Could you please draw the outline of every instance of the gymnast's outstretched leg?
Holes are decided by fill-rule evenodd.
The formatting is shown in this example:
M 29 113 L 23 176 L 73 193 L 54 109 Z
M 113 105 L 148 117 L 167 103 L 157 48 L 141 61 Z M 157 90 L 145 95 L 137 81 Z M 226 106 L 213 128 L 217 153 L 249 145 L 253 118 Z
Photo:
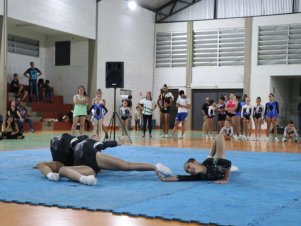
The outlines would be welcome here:
M 104 170 L 121 171 L 155 171 L 157 166 L 149 164 L 145 163 L 136 163 L 128 162 L 102 153 L 98 153 L 97 152 L 96 157 L 97 164 L 99 168 Z
M 225 158 L 225 140 L 223 135 L 221 134 L 218 134 L 212 144 L 209 154 L 209 157 L 214 158 Z
M 59 172 L 59 170 L 65 165 L 62 163 L 57 161 L 54 161 L 50 162 L 42 162 L 37 164 L 37 168 L 39 169 L 42 174 L 42 175 L 46 176 L 49 180 L 58 181 L 60 179 Z
M 60 168 L 59 173 L 60 175 L 65 177 L 71 180 L 79 182 L 84 184 L 91 185 L 96 185 L 97 180 L 95 177 L 96 173 L 95 172 L 91 167 L 87 166 L 66 166 L 68 167 L 64 167 Z

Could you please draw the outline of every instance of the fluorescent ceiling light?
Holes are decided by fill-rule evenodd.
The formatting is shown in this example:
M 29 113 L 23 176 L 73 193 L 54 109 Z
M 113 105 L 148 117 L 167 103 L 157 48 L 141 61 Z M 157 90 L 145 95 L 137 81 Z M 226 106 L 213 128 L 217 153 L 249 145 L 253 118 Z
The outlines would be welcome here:
M 128 1 L 128 5 L 129 9 L 134 10 L 136 9 L 137 5 L 135 1 Z

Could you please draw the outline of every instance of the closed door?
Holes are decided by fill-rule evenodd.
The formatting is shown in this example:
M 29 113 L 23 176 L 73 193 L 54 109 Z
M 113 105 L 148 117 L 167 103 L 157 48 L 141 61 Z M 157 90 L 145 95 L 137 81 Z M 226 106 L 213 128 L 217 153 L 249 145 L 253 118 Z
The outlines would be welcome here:
M 217 103 L 218 103 L 218 99 L 222 96 L 226 95 L 229 97 L 230 93 L 234 93 L 239 96 L 242 96 L 244 90 L 240 89 L 194 89 L 196 90 L 192 90 L 192 129 L 195 130 L 202 130 L 203 120 L 202 107 L 205 102 L 207 96 L 208 97 L 213 100 Z M 213 126 L 213 130 L 216 130 L 216 127 L 217 117 L 215 117 L 212 124 Z

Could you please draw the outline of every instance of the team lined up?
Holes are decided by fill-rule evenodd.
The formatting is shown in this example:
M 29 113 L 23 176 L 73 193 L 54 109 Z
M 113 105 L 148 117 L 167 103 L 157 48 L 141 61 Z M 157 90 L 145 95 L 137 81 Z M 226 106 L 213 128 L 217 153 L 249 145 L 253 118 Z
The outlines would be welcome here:
M 226 96 L 220 97 L 218 104 L 206 97 L 206 101 L 202 108 L 204 119 L 203 130 L 207 138 L 213 138 L 212 133 L 212 120 L 217 114 L 217 128 L 219 133 L 223 133 L 226 139 L 230 139 L 239 140 L 237 139 L 246 140 L 252 140 L 251 136 L 252 130 L 252 123 L 254 120 L 255 130 L 255 140 L 260 140 L 262 137 L 262 125 L 265 121 L 267 123 L 266 136 L 266 140 L 270 140 L 270 130 L 273 129 L 274 139 L 275 141 L 279 141 L 277 134 L 277 125 L 279 117 L 279 106 L 278 102 L 274 100 L 274 96 L 271 92 L 269 95 L 269 100 L 264 107 L 261 103 L 261 97 L 256 97 L 256 104 L 252 106 L 250 97 L 248 97 L 245 93 L 241 99 L 233 94 L 230 94 L 230 98 L 228 102 Z M 292 121 L 291 120 L 285 128 L 282 141 L 293 140 L 297 142 L 298 135 Z

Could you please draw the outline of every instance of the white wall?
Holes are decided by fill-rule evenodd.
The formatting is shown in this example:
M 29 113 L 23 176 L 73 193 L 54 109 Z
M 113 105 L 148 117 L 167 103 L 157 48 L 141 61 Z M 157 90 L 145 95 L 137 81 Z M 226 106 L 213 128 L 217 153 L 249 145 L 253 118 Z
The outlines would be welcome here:
M 37 25 L 69 33 L 88 38 L 95 39 L 96 35 L 96 0 L 26 0 L 8 0 L 8 16 L 11 18 Z
M 0 15 L 3 15 L 4 12 L 3 11 L 4 5 L 2 4 L 4 4 L 3 1 L 4 0 L 0 0 Z
M 73 96 L 77 93 L 78 85 L 84 85 L 87 89 L 88 81 L 88 54 L 89 50 L 88 45 L 88 40 L 83 38 L 75 37 L 68 35 L 63 35 L 59 36 L 50 36 L 46 37 L 46 58 L 47 60 L 45 64 L 45 78 L 50 80 L 50 85 L 54 87 L 55 95 L 60 95 L 64 96 L 64 103 L 73 103 Z M 55 66 L 55 41 L 71 41 L 71 47 L 70 66 Z
M 273 92 L 271 81 L 271 76 L 292 76 L 299 75 L 300 77 L 301 71 L 301 64 L 289 65 L 257 65 L 257 56 L 258 48 L 257 50 L 258 42 L 258 28 L 259 26 L 287 24 L 300 23 L 301 19 L 301 14 L 296 14 L 292 15 L 286 15 L 259 17 L 253 18 L 252 38 L 251 73 L 251 79 L 250 94 L 253 101 L 257 96 L 261 96 L 263 103 L 268 102 L 268 93 Z M 276 99 L 278 98 L 276 95 Z
M 154 30 L 155 14 L 138 6 L 136 10 L 132 11 L 128 9 L 127 2 L 122 0 L 103 0 L 98 3 L 99 8 L 98 31 L 98 58 L 97 81 L 97 87 L 103 89 L 103 95 L 107 100 L 109 110 L 111 114 L 113 110 L 113 89 L 105 89 L 105 63 L 108 61 L 124 61 L 124 89 L 132 90 L 133 98 L 133 104 L 135 105 L 141 97 L 140 92 L 144 96 L 146 91 L 153 90 L 153 73 L 154 51 Z M 118 88 L 117 96 L 118 107 L 120 101 Z M 109 117 L 105 119 L 108 121 Z
M 26 70 L 30 66 L 29 64 L 32 60 L 35 64 L 35 66 L 39 68 L 43 73 L 42 77 L 40 78 L 45 78 L 45 72 L 44 74 L 45 69 L 45 50 L 46 52 L 45 45 L 45 36 L 37 33 L 26 31 L 26 29 L 22 28 L 18 28 L 18 29 L 8 26 L 8 33 L 14 35 L 26 38 L 37 40 L 40 42 L 40 48 L 39 57 L 36 57 L 18 54 L 8 52 L 7 57 L 7 64 L 8 82 L 12 81 L 13 75 L 14 73 L 18 73 L 20 82 L 22 84 L 28 85 L 28 79 L 24 76 L 23 75 Z

